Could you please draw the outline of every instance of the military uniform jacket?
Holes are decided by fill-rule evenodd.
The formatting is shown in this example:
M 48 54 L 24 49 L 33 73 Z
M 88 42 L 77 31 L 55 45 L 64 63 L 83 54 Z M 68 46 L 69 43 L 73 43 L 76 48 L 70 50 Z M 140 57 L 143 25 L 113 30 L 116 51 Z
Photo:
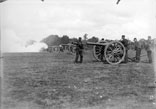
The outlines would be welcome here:
M 138 42 L 134 42 L 134 44 L 135 50 L 140 49 L 141 49 L 141 44 L 137 41 Z
M 151 51 L 152 42 L 149 40 L 148 41 L 147 39 L 145 48 L 147 51 Z
M 127 50 L 128 47 L 128 40 L 126 39 L 123 39 L 121 42 Z
M 76 45 L 76 50 L 80 51 L 84 49 L 83 45 L 81 41 L 78 41 Z

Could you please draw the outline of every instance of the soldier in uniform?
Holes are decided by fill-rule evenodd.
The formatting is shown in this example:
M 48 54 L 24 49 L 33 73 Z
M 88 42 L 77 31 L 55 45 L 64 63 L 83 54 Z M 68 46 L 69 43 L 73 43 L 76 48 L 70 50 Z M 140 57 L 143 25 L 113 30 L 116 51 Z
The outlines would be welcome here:
M 124 63 L 127 63 L 128 61 L 128 41 L 125 37 L 125 35 L 122 35 L 121 43 L 123 44 L 125 48 L 126 54 L 125 53 Z
M 78 43 L 74 43 L 76 46 L 75 53 L 76 51 L 75 63 L 79 63 L 78 62 L 78 60 L 80 56 L 80 61 L 79 62 L 82 63 L 83 61 L 83 51 L 84 47 L 83 46 L 81 37 L 80 36 L 77 42 Z
M 137 40 L 137 38 L 134 38 L 134 47 L 136 51 L 136 57 L 135 55 L 136 62 L 140 62 L 141 49 L 141 45 Z
M 101 58 L 100 56 L 102 63 L 104 60 L 103 61 L 104 53 L 105 46 L 102 46 L 101 49 Z M 106 42 L 103 37 L 99 42 L 100 43 L 105 43 Z
M 61 45 L 59 45 L 61 53 L 62 51 L 63 53 L 63 46 Z
M 152 63 L 152 52 L 151 48 L 152 44 L 151 36 L 148 36 L 148 39 L 146 43 L 146 49 L 149 62 L 150 63 Z

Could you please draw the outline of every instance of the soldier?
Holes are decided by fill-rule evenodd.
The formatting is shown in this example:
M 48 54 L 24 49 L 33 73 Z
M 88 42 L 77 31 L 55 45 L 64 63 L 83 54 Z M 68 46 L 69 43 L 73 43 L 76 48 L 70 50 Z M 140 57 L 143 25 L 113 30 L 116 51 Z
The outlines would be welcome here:
M 134 38 L 134 45 L 136 52 L 136 57 L 135 55 L 136 62 L 140 62 L 141 49 L 141 45 L 137 40 L 137 38 Z
M 63 52 L 63 46 L 61 45 L 59 45 L 60 51 Z
M 99 42 L 100 43 L 105 43 L 106 42 L 103 37 Z
M 105 46 L 102 46 L 101 49 L 101 58 L 100 56 L 102 63 L 104 60 L 103 61 L 104 54 L 104 50 Z M 100 43 L 105 43 L 106 42 L 103 37 L 99 42 Z
M 146 49 L 149 62 L 150 63 L 152 63 L 152 52 L 151 48 L 152 44 L 151 36 L 148 36 L 148 40 L 146 42 Z
M 128 53 L 127 55 L 128 51 L 128 41 L 125 37 L 125 35 L 122 35 L 121 43 L 123 44 L 125 48 L 126 54 L 125 53 L 124 63 L 127 63 L 128 59 Z
M 75 53 L 76 51 L 75 63 L 78 63 L 78 60 L 80 56 L 80 63 L 84 62 L 83 61 L 83 51 L 84 47 L 83 46 L 81 37 L 80 36 L 77 43 L 73 43 L 76 45 Z

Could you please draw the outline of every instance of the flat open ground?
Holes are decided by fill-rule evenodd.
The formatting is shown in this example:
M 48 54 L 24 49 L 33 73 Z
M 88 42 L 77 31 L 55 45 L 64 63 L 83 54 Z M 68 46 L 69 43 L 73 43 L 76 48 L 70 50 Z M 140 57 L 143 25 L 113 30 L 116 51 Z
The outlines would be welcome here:
M 122 64 L 113 66 L 108 64 L 104 64 L 100 62 L 96 62 L 90 52 L 86 52 L 84 56 L 84 63 L 80 64 L 73 64 L 74 56 L 68 53 L 29 53 L 20 53 L 4 54 L 3 61 L 3 80 L 2 84 L 3 94 L 2 92 L 3 98 L 2 105 L 3 103 L 3 109 L 148 109 L 156 109 L 155 105 L 153 104 L 154 100 L 153 96 L 154 94 L 154 89 L 151 85 L 154 81 L 154 72 L 152 64 L 144 63 L 134 63 Z

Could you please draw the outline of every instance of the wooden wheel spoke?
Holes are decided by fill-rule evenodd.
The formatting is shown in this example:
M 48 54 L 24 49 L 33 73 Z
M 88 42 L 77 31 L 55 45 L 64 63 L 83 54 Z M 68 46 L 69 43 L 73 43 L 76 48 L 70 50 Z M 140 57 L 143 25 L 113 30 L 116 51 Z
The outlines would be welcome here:
M 110 46 L 108 49 L 108 50 L 112 51 L 113 50 Z
M 100 50 L 96 50 L 96 52 L 100 52 Z
M 112 51 L 108 51 L 105 53 L 110 54 L 112 53 Z
M 114 57 L 113 56 L 113 55 L 110 54 L 106 56 L 111 62 Z
M 96 55 L 98 56 L 102 55 L 100 54 L 100 53 Z
M 97 61 L 101 61 L 101 52 L 102 46 L 96 45 L 93 47 L 93 54 L 95 58 Z
M 96 52 L 95 54 L 100 54 L 100 52 Z

